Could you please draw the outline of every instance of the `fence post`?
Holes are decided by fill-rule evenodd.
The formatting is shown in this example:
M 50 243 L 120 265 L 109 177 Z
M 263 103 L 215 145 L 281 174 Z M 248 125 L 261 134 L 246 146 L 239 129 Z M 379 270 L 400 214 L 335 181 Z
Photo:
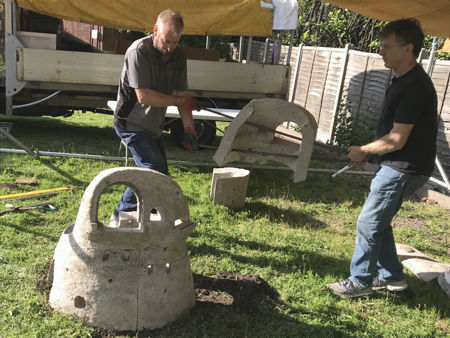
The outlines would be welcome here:
M 346 75 L 347 66 L 348 62 L 349 55 L 349 51 L 352 47 L 352 44 L 349 43 L 345 45 L 344 52 L 344 57 L 340 77 L 338 91 L 333 110 L 333 112 L 331 124 L 332 127 L 330 133 L 329 141 L 332 141 L 334 137 L 335 133 L 336 123 L 336 115 L 338 114 L 339 108 L 340 103 L 343 90 L 344 82 Z

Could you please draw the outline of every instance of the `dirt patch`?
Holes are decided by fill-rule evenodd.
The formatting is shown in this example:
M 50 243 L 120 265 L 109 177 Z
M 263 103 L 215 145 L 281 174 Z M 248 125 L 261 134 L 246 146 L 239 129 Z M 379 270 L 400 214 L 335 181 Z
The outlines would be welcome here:
M 279 295 L 276 290 L 270 287 L 264 279 L 257 275 L 251 275 L 233 274 L 226 271 L 221 271 L 214 275 L 209 277 L 201 275 L 194 275 L 194 280 L 196 300 L 198 305 L 205 304 L 218 304 L 226 306 L 230 306 L 235 310 L 249 312 L 259 312 L 259 306 L 265 299 L 269 299 L 281 302 Z

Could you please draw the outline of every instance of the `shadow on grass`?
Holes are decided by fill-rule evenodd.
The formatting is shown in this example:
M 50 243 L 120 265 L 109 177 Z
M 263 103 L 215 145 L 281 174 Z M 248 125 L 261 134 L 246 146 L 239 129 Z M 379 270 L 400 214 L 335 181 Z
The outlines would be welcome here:
M 339 259 L 309 251 L 303 251 L 293 246 L 275 246 L 259 243 L 261 242 L 240 240 L 234 237 L 223 235 L 221 239 L 228 243 L 232 243 L 232 246 L 237 248 L 240 246 L 245 247 L 245 250 L 257 250 L 264 254 L 256 255 L 246 256 L 230 252 L 205 243 L 197 245 L 190 243 L 188 247 L 190 257 L 203 256 L 214 256 L 222 259 L 227 257 L 236 262 L 243 264 L 248 264 L 262 268 L 271 267 L 279 273 L 295 273 L 299 271 L 311 271 L 321 277 L 332 275 L 340 275 L 344 276 L 348 271 L 349 262 Z M 273 256 L 278 254 L 283 252 L 282 259 L 273 258 Z M 195 231 L 191 236 L 195 235 Z
M 261 202 L 247 202 L 245 207 L 250 213 L 249 217 L 254 217 L 258 216 L 263 215 L 267 216 L 271 222 L 279 222 L 281 219 L 287 223 L 293 228 L 306 227 L 313 229 L 325 228 L 329 225 L 305 213 L 298 211 L 293 210 L 289 208 L 288 209 L 284 209 L 271 205 Z
M 266 336 L 289 337 L 314 336 L 327 336 L 331 337 L 345 335 L 345 332 L 361 330 L 359 326 L 346 326 L 343 330 L 329 325 L 312 324 L 306 323 L 297 318 L 298 313 L 305 315 L 314 315 L 299 308 L 294 308 L 282 301 L 277 291 L 269 286 L 260 276 L 250 275 L 230 274 L 224 270 L 213 276 L 205 276 L 198 274 L 193 275 L 196 297 L 195 307 L 189 313 L 162 329 L 141 331 L 137 334 L 128 332 L 126 334 L 144 337 L 172 336 L 199 337 L 255 337 Z
M 0 219 L 2 221 L 2 225 L 4 225 L 15 229 L 16 230 L 21 232 L 30 234 L 36 237 L 42 237 L 54 242 L 58 241 L 59 237 L 57 237 L 50 235 L 44 231 L 38 231 L 31 228 L 31 226 L 22 226 L 9 223 L 6 221 Z M 31 224 L 31 222 L 22 222 L 25 224 Z M 5 216 L 0 216 L 0 217 L 4 217 Z

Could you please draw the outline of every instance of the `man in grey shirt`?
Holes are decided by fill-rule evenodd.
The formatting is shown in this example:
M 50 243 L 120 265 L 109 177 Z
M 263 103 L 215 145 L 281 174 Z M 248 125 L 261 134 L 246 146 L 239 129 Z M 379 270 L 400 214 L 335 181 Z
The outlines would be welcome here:
M 191 110 L 198 110 L 198 101 L 187 94 L 187 71 L 186 60 L 178 46 L 184 25 L 181 13 L 168 9 L 160 13 L 151 35 L 135 41 L 127 50 L 121 75 L 117 99 L 117 104 L 114 114 L 114 127 L 117 134 L 129 149 L 137 166 L 152 169 L 167 175 L 168 171 L 166 156 L 161 138 L 167 106 L 173 105 L 177 106 L 183 123 L 185 132 L 183 144 L 186 149 L 196 149 L 198 141 Z M 136 197 L 131 189 L 127 188 L 115 210 L 112 216 L 112 221 L 117 221 L 120 211 L 135 211 L 137 207 Z

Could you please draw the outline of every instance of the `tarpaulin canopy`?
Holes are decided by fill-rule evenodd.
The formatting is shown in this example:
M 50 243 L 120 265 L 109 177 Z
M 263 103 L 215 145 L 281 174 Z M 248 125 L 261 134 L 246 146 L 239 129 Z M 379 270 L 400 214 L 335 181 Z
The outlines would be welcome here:
M 446 37 L 450 37 L 450 0 L 375 0 L 326 0 L 326 2 L 351 10 L 360 14 L 380 20 L 389 21 L 404 18 L 414 17 L 419 20 L 425 33 L 435 36 Z
M 158 15 L 162 10 L 169 8 L 179 11 L 183 16 L 185 24 L 184 34 L 195 35 L 233 35 L 256 36 L 272 36 L 273 10 L 269 8 L 261 8 L 261 0 L 16 0 L 20 7 L 44 14 L 63 19 L 88 23 L 123 29 L 145 31 L 151 31 Z M 263 2 L 271 2 L 268 0 L 263 0 Z

